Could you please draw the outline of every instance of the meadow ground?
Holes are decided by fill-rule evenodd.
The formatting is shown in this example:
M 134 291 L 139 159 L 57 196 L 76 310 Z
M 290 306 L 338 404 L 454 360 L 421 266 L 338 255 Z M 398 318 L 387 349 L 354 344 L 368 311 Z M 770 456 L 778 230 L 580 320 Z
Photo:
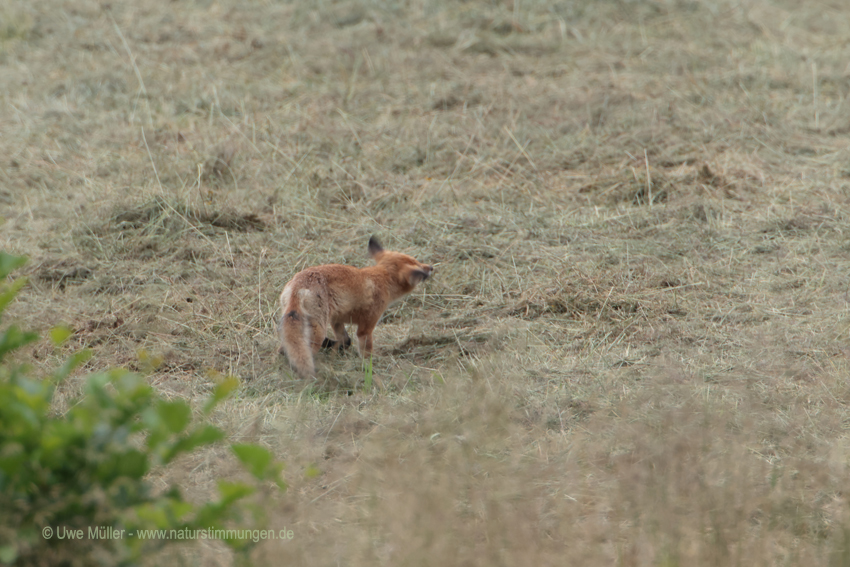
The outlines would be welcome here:
M 268 503 L 269 527 L 292 529 L 293 540 L 261 542 L 252 554 L 253 564 L 374 565 L 850 565 L 849 387 L 850 179 L 850 5 L 838 0 L 601 0 L 543 1 L 343 0 L 338 2 L 6 0 L 0 10 L 0 249 L 29 256 L 29 283 L 9 315 L 31 329 L 68 323 L 76 335 L 59 353 L 43 343 L 27 351 L 39 372 L 57 366 L 74 348 L 94 349 L 90 370 L 116 365 L 141 368 L 145 357 L 159 359 L 149 378 L 163 396 L 201 401 L 218 373 L 237 375 L 243 386 L 214 416 L 235 440 L 259 441 L 287 463 L 288 492 Z M 284 283 L 303 266 L 335 261 L 365 266 L 368 235 L 438 267 L 434 279 L 388 312 L 376 331 L 375 383 L 367 390 L 357 355 L 319 357 L 320 377 L 309 383 L 295 378 L 276 349 L 277 298 Z M 178 481 L 199 501 L 213 492 L 215 479 L 239 470 L 223 449 L 203 451 L 152 477 L 161 486 Z M 204 541 L 166 551 L 156 564 L 229 565 L 234 559 L 222 545 Z M 63 386 L 64 401 L 78 392 L 81 375 Z

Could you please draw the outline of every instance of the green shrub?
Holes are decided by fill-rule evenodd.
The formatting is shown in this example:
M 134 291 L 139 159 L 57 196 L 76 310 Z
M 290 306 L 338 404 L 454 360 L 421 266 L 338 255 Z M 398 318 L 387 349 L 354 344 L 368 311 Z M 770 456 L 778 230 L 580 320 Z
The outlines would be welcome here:
M 139 537 L 139 529 L 210 530 L 230 526 L 246 510 L 243 499 L 256 489 L 248 484 L 219 481 L 218 500 L 198 506 L 185 501 L 177 487 L 159 495 L 145 478 L 148 473 L 197 448 L 222 441 L 224 433 L 211 425 L 193 425 L 191 408 L 183 401 L 167 401 L 158 397 L 143 376 L 118 368 L 86 377 L 83 397 L 70 403 L 67 412 L 58 415 L 52 402 L 56 386 L 91 356 L 87 350 L 75 354 L 51 376 L 41 379 L 31 378 L 29 366 L 9 361 L 8 354 L 39 338 L 13 324 L 0 333 L 0 562 L 24 565 L 134 564 L 149 547 L 165 545 L 169 540 L 146 540 Z M 284 489 L 280 476 L 282 464 L 274 462 L 269 451 L 254 445 L 232 445 L 234 454 L 258 481 L 273 481 Z M 23 277 L 10 282 L 8 275 L 26 261 L 0 252 L 0 315 L 25 283 Z M 232 377 L 219 383 L 202 410 L 205 416 L 238 385 Z M 59 328 L 52 330 L 51 338 L 58 345 L 70 335 L 70 330 Z M 238 550 L 252 542 L 232 537 L 225 542 Z

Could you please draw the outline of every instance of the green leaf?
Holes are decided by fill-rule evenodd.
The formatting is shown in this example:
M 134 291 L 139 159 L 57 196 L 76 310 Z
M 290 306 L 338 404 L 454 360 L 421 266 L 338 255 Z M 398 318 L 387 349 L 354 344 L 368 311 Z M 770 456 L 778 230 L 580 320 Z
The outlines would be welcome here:
M 153 431 L 161 430 L 162 420 L 158 413 L 154 408 L 146 407 L 140 413 L 141 420 L 147 429 Z
M 26 278 L 18 278 L 6 286 L 2 286 L 0 289 L 4 287 L 6 288 L 4 291 L 0 292 L 0 312 L 2 312 L 5 308 L 15 297 L 20 289 L 26 284 L 27 280 Z
M 4 446 L 0 449 L 0 472 L 9 477 L 15 476 L 21 469 L 22 465 L 26 462 L 28 457 L 23 446 L 19 443 L 14 441 L 10 442 L 7 441 Z
M 208 445 L 222 440 L 225 436 L 223 432 L 217 428 L 211 425 L 207 425 L 199 429 L 194 430 L 190 434 L 176 442 L 164 455 L 163 462 L 167 464 L 180 454 L 188 452 L 199 446 Z
M 236 501 L 255 492 L 255 488 L 249 485 L 242 483 L 236 483 L 225 481 L 218 481 L 218 489 L 221 496 L 221 503 L 226 505 Z
M 85 349 L 71 355 L 61 367 L 55 371 L 53 377 L 54 381 L 58 383 L 64 381 L 72 371 L 89 360 L 92 355 L 92 351 L 89 349 Z
M 38 339 L 38 334 L 33 332 L 25 332 L 15 325 L 11 325 L 4 333 L 0 334 L 0 360 L 8 353 Z
M 225 516 L 227 511 L 227 505 L 220 502 L 210 502 L 205 504 L 198 509 L 193 523 L 198 526 L 208 529 L 218 527 Z
M 237 378 L 230 376 L 217 383 L 213 391 L 211 398 L 208 400 L 203 409 L 204 414 L 209 414 L 210 412 L 218 403 L 226 398 L 239 387 L 239 382 Z
M 157 412 L 168 430 L 173 433 L 181 433 L 187 426 L 191 418 L 191 408 L 184 402 L 179 399 L 174 401 L 160 401 L 157 405 Z
M 57 326 L 52 328 L 49 333 L 51 341 L 57 346 L 61 345 L 63 343 L 70 337 L 73 335 L 73 330 L 66 326 Z
M 245 465 L 248 470 L 255 478 L 262 479 L 266 478 L 267 472 L 272 462 L 272 455 L 266 448 L 251 444 L 235 444 L 230 447 L 234 453 L 241 462 Z
M 148 455 L 138 450 L 130 450 L 121 455 L 117 472 L 121 475 L 136 479 L 141 479 L 149 471 Z
M 16 269 L 20 268 L 27 262 L 27 258 L 11 255 L 4 252 L 0 252 L 0 279 L 4 279 Z
M 32 380 L 24 377 L 20 377 L 14 382 L 12 391 L 16 401 L 25 404 L 32 409 L 40 411 L 45 409 L 51 402 L 53 390 L 50 384 L 44 381 L 40 381 Z
M 168 526 L 168 518 L 165 512 L 161 507 L 157 506 L 150 502 L 147 502 L 135 508 L 137 517 L 146 525 L 152 525 L 163 528 Z
M 148 526 L 152 525 L 161 529 L 177 528 L 184 518 L 194 510 L 194 506 L 190 503 L 185 501 L 178 495 L 172 495 L 171 497 L 165 496 L 153 502 L 148 502 L 135 507 L 136 515 L 143 525 Z
M 18 555 L 18 551 L 15 545 L 10 544 L 8 545 L 0 546 L 0 562 L 7 564 L 12 564 L 16 560 Z
M 174 518 L 181 520 L 193 511 L 195 507 L 192 503 L 186 502 L 182 500 L 174 499 L 170 500 L 171 504 L 171 511 Z
M 108 372 L 102 372 L 90 375 L 89 375 L 86 380 L 84 388 L 87 395 L 94 396 L 98 395 L 110 381 L 110 376 Z
M 96 473 L 96 477 L 100 482 L 102 486 L 113 486 L 118 478 L 125 477 L 136 481 L 142 478 L 149 470 L 148 458 L 147 454 L 135 449 L 131 449 L 109 454 L 107 459 L 99 463 Z

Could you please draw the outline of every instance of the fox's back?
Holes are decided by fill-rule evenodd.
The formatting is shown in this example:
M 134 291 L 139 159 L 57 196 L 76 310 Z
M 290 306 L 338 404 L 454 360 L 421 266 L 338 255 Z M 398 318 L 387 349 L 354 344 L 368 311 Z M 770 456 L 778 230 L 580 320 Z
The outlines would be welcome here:
M 351 266 L 336 264 L 328 264 L 308 268 L 296 274 L 287 286 L 289 298 L 296 296 L 303 300 L 307 297 L 313 295 L 322 303 L 326 302 L 331 317 L 340 317 L 362 309 L 366 306 L 372 304 L 375 298 L 375 288 L 374 284 L 361 269 Z

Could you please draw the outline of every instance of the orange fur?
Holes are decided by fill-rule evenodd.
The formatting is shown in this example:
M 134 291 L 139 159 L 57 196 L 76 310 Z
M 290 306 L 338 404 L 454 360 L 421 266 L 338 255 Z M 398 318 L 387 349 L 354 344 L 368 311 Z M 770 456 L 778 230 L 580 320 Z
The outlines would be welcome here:
M 376 265 L 360 269 L 350 266 L 335 264 L 312 267 L 299 272 L 286 284 L 280 298 L 282 313 L 280 324 L 281 352 L 285 354 L 298 374 L 304 378 L 315 375 L 313 356 L 323 346 L 344 348 L 352 344 L 344 324 L 357 325 L 358 346 L 361 356 L 371 355 L 373 348 L 372 333 L 381 316 L 389 305 L 412 291 L 417 284 L 431 276 L 434 267 L 422 263 L 405 254 L 384 250 L 373 236 L 369 241 L 369 253 Z M 327 330 L 329 326 L 333 329 L 335 340 L 327 339 Z

